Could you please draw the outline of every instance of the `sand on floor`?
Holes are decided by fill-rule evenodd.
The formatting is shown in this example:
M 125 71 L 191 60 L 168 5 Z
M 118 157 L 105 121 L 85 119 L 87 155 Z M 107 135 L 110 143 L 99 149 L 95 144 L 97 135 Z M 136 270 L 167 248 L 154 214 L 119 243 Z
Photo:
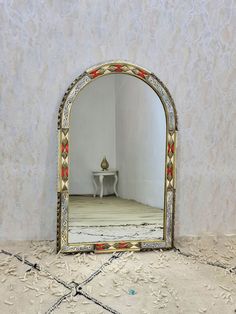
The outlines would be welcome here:
M 103 268 L 102 272 L 96 276 L 82 288 L 83 293 L 93 297 L 104 305 L 108 306 L 118 313 L 154 314 L 159 313 L 213 313 L 220 314 L 234 313 L 236 300 L 236 275 L 233 269 L 235 254 L 235 242 L 225 247 L 225 251 L 220 251 L 213 254 L 213 248 L 209 247 L 205 252 L 205 257 L 202 253 L 207 246 L 196 245 L 191 254 L 198 254 L 198 258 L 184 256 L 172 250 L 168 251 L 156 251 L 133 253 L 128 251 Z M 42 242 L 11 242 L 1 243 L 0 248 L 10 252 L 17 253 L 25 259 L 40 265 L 41 271 L 34 270 L 13 257 L 0 253 L 0 305 L 1 313 L 14 313 L 18 314 L 35 313 L 47 313 L 48 309 L 64 294 L 68 294 L 67 298 L 50 313 L 78 313 L 82 314 L 109 313 L 106 309 L 81 295 L 74 296 L 73 289 L 69 290 L 50 276 L 55 276 L 69 285 L 73 281 L 81 283 L 111 257 L 111 254 L 98 255 L 90 254 L 81 254 L 71 255 L 55 254 L 55 242 L 46 241 Z M 222 264 L 225 268 L 208 265 L 205 261 Z M 190 253 L 185 247 L 185 255 Z

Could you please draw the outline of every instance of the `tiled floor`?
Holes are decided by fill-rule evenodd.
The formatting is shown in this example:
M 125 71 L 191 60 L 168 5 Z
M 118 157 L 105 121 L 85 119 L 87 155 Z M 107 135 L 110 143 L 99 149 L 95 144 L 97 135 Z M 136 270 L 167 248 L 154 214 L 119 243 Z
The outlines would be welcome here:
M 0 307 L 2 314 L 33 314 L 54 313 L 103 314 L 108 313 L 121 314 L 152 314 L 163 313 L 174 314 L 178 313 L 189 314 L 202 313 L 227 314 L 234 313 L 236 298 L 236 273 L 230 270 L 229 258 L 233 253 L 229 246 L 223 263 L 220 252 L 216 260 L 224 264 L 226 268 L 210 265 L 199 259 L 185 256 L 173 251 L 158 251 L 134 253 L 128 252 L 114 258 L 109 254 L 102 255 L 84 254 L 70 255 L 54 254 L 55 242 L 16 242 L 14 243 L 6 243 L 0 247 L 6 251 L 16 253 L 23 258 L 23 262 L 14 257 L 0 252 Z M 32 262 L 33 268 L 26 264 L 27 260 Z M 209 255 L 212 259 L 213 252 L 210 248 Z M 35 269 L 40 265 L 40 270 Z M 210 262 L 217 262 L 211 259 Z

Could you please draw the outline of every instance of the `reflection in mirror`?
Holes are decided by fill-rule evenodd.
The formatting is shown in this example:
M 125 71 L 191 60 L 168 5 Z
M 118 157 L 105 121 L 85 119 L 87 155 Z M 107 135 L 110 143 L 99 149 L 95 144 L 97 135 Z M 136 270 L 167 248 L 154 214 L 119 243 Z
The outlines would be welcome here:
M 164 201 L 166 133 L 166 118 L 162 104 L 156 93 L 144 82 L 132 76 L 121 74 L 103 76 L 95 80 L 83 89 L 72 106 L 70 120 L 70 147 L 69 160 L 70 164 L 69 187 L 69 225 L 68 240 L 69 244 L 85 242 L 93 242 L 127 240 L 163 239 Z

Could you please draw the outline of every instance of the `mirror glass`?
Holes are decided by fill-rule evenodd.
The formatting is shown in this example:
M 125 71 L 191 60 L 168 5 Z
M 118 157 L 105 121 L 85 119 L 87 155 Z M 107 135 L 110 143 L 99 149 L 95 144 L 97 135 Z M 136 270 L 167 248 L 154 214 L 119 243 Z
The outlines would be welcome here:
M 69 215 L 68 242 L 72 244 L 84 242 L 88 243 L 106 241 L 129 240 L 163 239 L 164 199 L 166 140 L 166 119 L 164 110 L 160 99 L 150 86 L 137 78 L 123 74 L 113 74 L 96 79 L 89 84 L 80 92 L 71 109 L 70 124 L 69 179 Z

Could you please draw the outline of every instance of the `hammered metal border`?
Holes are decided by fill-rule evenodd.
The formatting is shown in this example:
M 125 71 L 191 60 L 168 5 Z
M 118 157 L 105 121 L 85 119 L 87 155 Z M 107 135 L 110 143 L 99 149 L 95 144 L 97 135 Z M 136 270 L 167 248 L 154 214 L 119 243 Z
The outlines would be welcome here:
M 176 147 L 176 137 L 178 128 L 177 123 L 177 114 L 174 102 L 168 90 L 162 82 L 152 73 L 146 69 L 137 65 L 121 60 L 117 60 L 100 64 L 90 68 L 74 80 L 68 88 L 63 98 L 59 108 L 58 119 L 58 190 L 57 213 L 57 250 L 65 253 L 78 252 L 86 252 L 105 253 L 117 251 L 136 251 L 152 249 L 164 249 L 171 248 L 173 244 L 174 212 L 175 204 L 175 195 L 176 189 L 175 185 L 176 179 L 175 171 Z M 69 151 L 69 123 L 71 106 L 82 89 L 93 80 L 105 75 L 116 74 L 121 74 L 121 73 L 139 78 L 149 85 L 156 93 L 162 102 L 166 117 L 166 132 L 167 136 L 166 145 L 166 161 L 165 166 L 166 170 L 165 177 L 165 196 L 163 240 L 127 241 L 96 243 L 81 243 L 70 245 L 68 242 L 68 213 L 69 191 L 68 180 L 69 182 L 69 163 L 68 159 Z

